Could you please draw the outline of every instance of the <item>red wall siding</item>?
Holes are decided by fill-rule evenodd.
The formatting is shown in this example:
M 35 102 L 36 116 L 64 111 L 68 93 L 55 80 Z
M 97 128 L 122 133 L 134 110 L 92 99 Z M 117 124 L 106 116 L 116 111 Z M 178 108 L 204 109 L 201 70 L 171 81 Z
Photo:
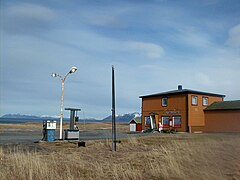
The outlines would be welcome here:
M 136 131 L 141 132 L 142 130 L 142 124 L 137 124 L 136 127 Z

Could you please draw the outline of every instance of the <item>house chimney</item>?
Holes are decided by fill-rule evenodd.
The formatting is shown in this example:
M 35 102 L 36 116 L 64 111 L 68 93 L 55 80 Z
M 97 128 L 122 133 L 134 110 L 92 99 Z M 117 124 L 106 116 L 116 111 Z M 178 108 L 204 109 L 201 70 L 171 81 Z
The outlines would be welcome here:
M 178 85 L 178 90 L 182 90 L 182 85 Z

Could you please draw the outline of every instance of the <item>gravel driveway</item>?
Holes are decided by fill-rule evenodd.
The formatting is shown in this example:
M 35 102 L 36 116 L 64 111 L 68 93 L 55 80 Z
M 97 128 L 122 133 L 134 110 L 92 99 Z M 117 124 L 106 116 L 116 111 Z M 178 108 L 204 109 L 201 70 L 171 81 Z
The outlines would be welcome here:
M 4 130 L 0 132 L 0 145 L 3 144 L 26 144 L 33 143 L 42 139 L 42 132 L 41 130 L 21 129 L 10 129 L 8 130 Z M 112 134 L 111 130 L 108 130 L 104 129 L 102 130 L 88 130 L 80 131 L 80 140 L 87 140 L 104 139 L 108 139 L 112 138 Z M 147 133 L 142 133 L 136 132 L 138 133 L 122 132 L 117 132 L 117 137 L 118 139 L 125 138 L 140 136 L 145 136 L 150 134 Z M 58 131 L 56 131 L 55 136 L 56 139 L 58 139 Z

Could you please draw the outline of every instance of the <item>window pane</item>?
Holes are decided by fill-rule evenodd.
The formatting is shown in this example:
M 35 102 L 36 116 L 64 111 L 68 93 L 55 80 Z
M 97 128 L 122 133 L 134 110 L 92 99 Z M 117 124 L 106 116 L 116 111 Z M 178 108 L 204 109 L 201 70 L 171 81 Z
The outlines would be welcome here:
M 203 99 L 203 105 L 206 106 L 208 105 L 208 99 L 209 98 L 205 97 Z
M 150 126 L 150 116 L 145 116 L 145 126 Z
M 167 98 L 162 98 L 162 106 L 167 106 Z
M 167 117 L 162 117 L 162 121 L 163 127 L 169 127 L 169 117 L 165 116 Z
M 197 105 L 197 96 L 192 96 L 192 105 Z
M 175 116 L 177 117 L 173 117 L 173 127 L 181 127 L 181 117 L 179 116 Z

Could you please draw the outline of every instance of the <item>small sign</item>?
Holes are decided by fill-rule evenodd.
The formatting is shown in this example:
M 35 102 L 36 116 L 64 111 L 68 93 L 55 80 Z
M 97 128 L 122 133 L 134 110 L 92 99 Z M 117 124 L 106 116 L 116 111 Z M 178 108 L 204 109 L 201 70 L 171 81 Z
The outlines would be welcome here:
M 166 110 L 165 113 L 168 114 L 172 115 L 173 114 L 179 114 L 179 111 L 175 111 L 177 110 L 170 111 Z

